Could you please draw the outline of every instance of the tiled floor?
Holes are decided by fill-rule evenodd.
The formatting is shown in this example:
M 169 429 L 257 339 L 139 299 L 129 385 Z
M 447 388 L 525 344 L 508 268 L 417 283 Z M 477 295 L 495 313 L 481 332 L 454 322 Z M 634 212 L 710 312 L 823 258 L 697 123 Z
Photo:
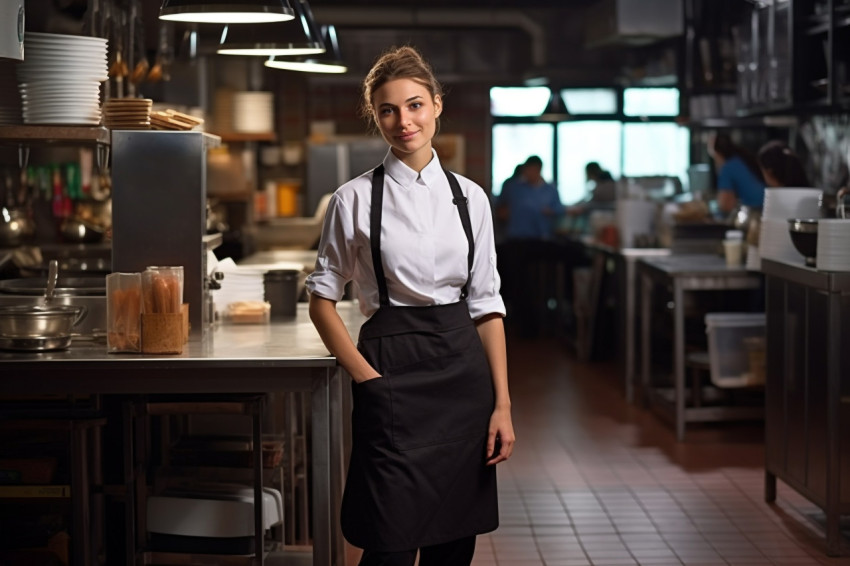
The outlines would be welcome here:
M 614 364 L 576 362 L 557 341 L 509 341 L 510 378 L 518 443 L 513 458 L 499 468 L 501 525 L 496 532 L 479 538 L 474 566 L 698 565 L 850 565 L 850 557 L 829 559 L 825 554 L 820 510 L 780 483 L 776 506 L 763 502 L 762 434 L 760 425 L 706 425 L 689 428 L 686 442 L 677 443 L 669 427 L 642 409 L 624 402 L 618 369 Z M 354 552 L 348 564 L 356 564 Z

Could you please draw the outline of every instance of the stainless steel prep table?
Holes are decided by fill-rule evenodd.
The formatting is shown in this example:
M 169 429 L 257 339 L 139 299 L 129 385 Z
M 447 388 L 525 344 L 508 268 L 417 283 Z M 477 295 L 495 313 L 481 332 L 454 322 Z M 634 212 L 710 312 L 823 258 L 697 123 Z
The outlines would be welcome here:
M 33 394 L 68 394 L 253 393 L 307 391 L 311 393 L 313 443 L 311 453 L 313 509 L 313 564 L 317 566 L 338 566 L 344 564 L 344 546 L 339 527 L 338 516 L 344 477 L 344 441 L 343 388 L 348 380 L 334 358 L 330 356 L 309 319 L 305 304 L 301 304 L 295 321 L 262 325 L 220 325 L 205 340 L 188 342 L 182 355 L 157 355 L 107 354 L 105 344 L 75 342 L 69 350 L 45 353 L 0 352 L 0 395 Z M 354 302 L 339 302 L 337 308 L 351 333 L 356 335 L 364 319 Z
M 685 333 L 684 294 L 688 292 L 757 289 L 763 285 L 760 273 L 749 272 L 743 267 L 727 267 L 724 258 L 716 255 L 701 254 L 697 255 L 671 255 L 667 257 L 642 259 L 637 263 L 641 278 L 642 388 L 644 402 L 662 410 L 662 414 L 674 421 L 677 439 L 681 441 L 684 437 L 686 423 L 690 422 L 760 418 L 763 413 L 762 408 L 740 407 L 685 407 Z M 650 359 L 652 336 L 651 322 L 653 285 L 660 285 L 670 288 L 672 294 L 674 330 L 673 335 L 673 373 L 674 393 L 672 403 L 651 386 L 651 368 Z
M 599 253 L 606 257 L 610 257 L 616 262 L 618 298 L 624 302 L 621 319 L 623 326 L 621 330 L 621 340 L 625 357 L 623 363 L 625 397 L 630 404 L 634 402 L 635 379 L 636 339 L 635 334 L 637 275 L 636 265 L 639 259 L 648 258 L 666 257 L 671 254 L 671 250 L 667 248 L 616 248 L 595 242 L 584 242 L 589 251 Z M 598 290 L 599 282 L 594 280 L 594 290 Z

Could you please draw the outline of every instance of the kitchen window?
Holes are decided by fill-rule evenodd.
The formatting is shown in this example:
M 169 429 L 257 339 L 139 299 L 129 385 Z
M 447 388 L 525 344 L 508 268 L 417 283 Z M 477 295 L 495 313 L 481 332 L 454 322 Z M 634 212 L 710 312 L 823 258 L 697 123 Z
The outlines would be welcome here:
M 680 107 L 678 88 L 571 88 L 559 90 L 570 116 L 556 123 L 539 121 L 551 93 L 549 87 L 495 87 L 491 90 L 492 140 L 492 194 L 498 195 L 504 182 L 512 175 L 515 167 L 531 155 L 539 155 L 544 163 L 543 176 L 557 186 L 563 204 L 569 204 L 585 198 L 587 191 L 584 169 L 587 162 L 596 161 L 614 177 L 670 176 L 678 177 L 686 188 L 689 162 L 689 131 L 674 122 Z

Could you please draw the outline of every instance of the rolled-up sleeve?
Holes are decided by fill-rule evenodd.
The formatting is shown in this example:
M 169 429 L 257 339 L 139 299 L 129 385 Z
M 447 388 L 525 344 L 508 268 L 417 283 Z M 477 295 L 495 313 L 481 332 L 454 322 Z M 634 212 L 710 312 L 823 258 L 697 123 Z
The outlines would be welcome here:
M 306 285 L 308 292 L 333 301 L 340 301 L 344 294 L 345 286 L 353 277 L 356 259 L 354 218 L 337 194 L 334 194 L 329 203 L 322 230 L 315 269 L 307 278 Z
M 497 268 L 492 216 L 489 200 L 481 187 L 474 186 L 469 188 L 470 193 L 469 198 L 471 206 L 476 213 L 472 214 L 473 230 L 475 246 L 474 258 L 467 302 L 471 318 L 477 319 L 488 314 L 497 313 L 504 317 L 506 310 L 500 291 L 501 280 Z

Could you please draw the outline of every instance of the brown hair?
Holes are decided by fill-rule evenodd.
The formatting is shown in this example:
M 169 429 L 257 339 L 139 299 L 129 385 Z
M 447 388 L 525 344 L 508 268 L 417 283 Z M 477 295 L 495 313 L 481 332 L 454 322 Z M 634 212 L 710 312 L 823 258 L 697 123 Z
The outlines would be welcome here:
M 764 170 L 769 171 L 778 182 L 781 187 L 809 187 L 810 184 L 801 160 L 787 145 L 780 141 L 770 141 L 760 149 L 758 156 L 759 164 Z
M 363 81 L 363 90 L 361 108 L 361 115 L 374 125 L 373 100 L 375 91 L 388 82 L 398 79 L 410 79 L 424 86 L 431 94 L 432 100 L 437 96 L 443 97 L 443 88 L 437 80 L 431 67 L 416 48 L 410 46 L 392 47 L 379 57 Z M 437 128 L 439 132 L 439 118 L 437 118 Z

